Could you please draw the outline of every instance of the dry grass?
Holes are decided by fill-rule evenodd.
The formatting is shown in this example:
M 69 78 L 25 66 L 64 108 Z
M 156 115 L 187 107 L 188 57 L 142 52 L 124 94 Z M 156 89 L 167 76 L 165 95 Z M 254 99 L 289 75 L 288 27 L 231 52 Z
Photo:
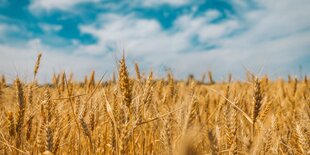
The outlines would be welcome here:
M 37 85 L 36 78 L 38 73 L 41 55 L 39 55 L 34 70 L 34 82 L 24 83 L 17 77 L 13 85 L 7 84 L 4 75 L 1 79 L 0 86 L 0 154 L 131 154 L 247 154 L 310 154 L 310 89 L 307 77 L 300 79 L 289 77 L 289 83 L 282 80 L 271 81 L 266 77 L 259 77 L 249 76 L 248 82 L 232 81 L 231 73 L 226 82 L 217 83 L 212 78 L 212 73 L 208 72 L 209 83 L 204 83 L 205 76 L 199 81 L 192 77 L 185 81 L 177 81 L 169 71 L 167 79 L 156 79 L 151 71 L 148 76 L 140 73 L 139 66 L 135 64 L 136 74 L 135 78 L 129 74 L 124 57 L 120 60 L 118 82 L 114 77 L 109 81 L 95 81 L 95 71 L 82 82 L 75 82 L 73 75 L 68 78 L 65 73 L 55 74 L 50 85 Z

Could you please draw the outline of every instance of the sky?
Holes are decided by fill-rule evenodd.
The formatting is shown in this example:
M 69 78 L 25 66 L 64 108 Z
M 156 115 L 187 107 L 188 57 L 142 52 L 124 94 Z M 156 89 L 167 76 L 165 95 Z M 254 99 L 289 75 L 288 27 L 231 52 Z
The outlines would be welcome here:
M 83 79 L 85 75 L 95 69 L 97 78 L 106 73 L 106 77 L 110 78 L 113 72 L 117 72 L 117 63 L 124 51 L 126 55 L 129 70 L 132 76 L 134 72 L 133 64 L 138 63 L 142 72 L 148 73 L 151 69 L 159 77 L 165 75 L 167 70 L 171 70 L 177 78 L 186 78 L 188 74 L 193 74 L 198 80 L 204 72 L 212 71 L 215 80 L 225 80 L 228 74 L 232 73 L 234 79 L 244 79 L 246 69 L 258 75 L 268 74 L 272 78 L 285 77 L 289 74 L 298 76 L 310 73 L 310 0 L 189 0 L 74 0 L 0 0 L 0 74 L 4 74 L 9 80 L 13 80 L 17 75 L 27 80 L 31 80 L 33 76 L 33 68 L 37 55 L 40 51 L 43 55 L 38 77 L 41 82 L 50 82 L 53 73 L 58 73 L 63 71 L 72 72 L 77 80 Z

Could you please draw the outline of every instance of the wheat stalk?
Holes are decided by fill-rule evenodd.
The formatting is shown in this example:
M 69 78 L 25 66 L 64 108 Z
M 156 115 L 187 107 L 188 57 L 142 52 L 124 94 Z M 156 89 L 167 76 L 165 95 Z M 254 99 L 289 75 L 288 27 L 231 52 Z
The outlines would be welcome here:
M 37 58 L 34 69 L 34 80 L 36 78 L 40 64 L 41 59 L 42 55 L 40 52 L 37 57 Z

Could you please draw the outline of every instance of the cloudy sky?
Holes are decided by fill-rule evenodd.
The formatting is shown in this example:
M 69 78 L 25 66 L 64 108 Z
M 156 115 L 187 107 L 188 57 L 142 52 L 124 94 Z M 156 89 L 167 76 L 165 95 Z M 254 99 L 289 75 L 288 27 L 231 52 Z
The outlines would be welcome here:
M 0 73 L 11 79 L 18 75 L 26 79 L 31 79 L 33 67 L 38 51 L 43 53 L 42 63 L 39 73 L 39 79 L 44 82 L 48 82 L 53 72 L 65 71 L 74 73 L 77 79 L 82 79 L 85 74 L 89 74 L 94 69 L 99 77 L 105 72 L 109 78 L 113 71 L 117 70 L 117 62 L 124 49 L 130 67 L 137 61 L 143 71 L 147 72 L 151 69 L 158 75 L 163 75 L 167 69 L 171 69 L 177 77 L 183 78 L 192 73 L 199 79 L 204 72 L 212 71 L 216 79 L 223 80 L 228 73 L 232 73 L 234 79 L 244 79 L 245 67 L 257 74 L 267 74 L 274 78 L 280 76 L 285 77 L 289 74 L 300 75 L 300 71 L 304 74 L 310 74 L 310 0 L 304 0 L 154 0 L 5 0 L 0 0 Z

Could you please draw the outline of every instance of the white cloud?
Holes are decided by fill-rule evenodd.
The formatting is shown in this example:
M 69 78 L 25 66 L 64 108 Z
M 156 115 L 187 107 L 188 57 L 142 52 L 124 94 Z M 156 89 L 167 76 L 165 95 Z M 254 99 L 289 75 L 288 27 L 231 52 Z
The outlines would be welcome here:
M 207 11 L 204 15 L 198 17 L 194 17 L 191 15 L 184 15 L 178 18 L 174 24 L 174 28 L 178 30 L 180 30 L 179 33 L 188 34 L 183 37 L 188 37 L 196 35 L 198 36 L 200 41 L 203 42 L 212 42 L 220 37 L 222 37 L 239 28 L 240 28 L 240 26 L 239 21 L 232 19 L 234 20 L 228 20 L 223 22 L 219 24 L 215 24 L 211 23 L 211 21 L 219 17 L 220 13 L 218 11 L 212 10 L 211 11 Z
M 30 5 L 29 8 L 32 12 L 48 11 L 57 10 L 61 10 L 66 11 L 70 10 L 75 6 L 79 4 L 88 3 L 99 2 L 99 0 L 32 0 Z
M 20 30 L 18 27 L 19 26 L 4 23 L 0 23 L 0 34 L 3 35 L 4 35 L 9 32 L 16 32 Z
M 106 52 L 110 47 L 114 48 L 118 48 L 119 45 L 122 46 L 130 53 L 138 55 L 144 55 L 148 53 L 153 53 L 156 51 L 158 51 L 154 53 L 163 53 L 170 51 L 172 52 L 179 51 L 187 47 L 188 42 L 186 41 L 184 37 L 170 33 L 164 33 L 160 25 L 156 20 L 148 19 L 137 19 L 134 15 L 122 16 L 112 14 L 102 16 L 92 25 L 82 25 L 80 30 L 84 33 L 88 33 L 94 36 L 99 39 L 98 44 L 94 45 L 86 46 L 82 46 L 80 51 L 85 52 L 91 53 L 98 54 Z M 101 24 L 99 28 L 97 24 Z
M 107 9 L 118 8 L 117 5 L 119 6 L 132 7 L 157 7 L 161 5 L 167 5 L 175 7 L 183 6 L 191 3 L 191 1 L 189 0 L 146 0 L 142 1 L 138 0 L 126 1 L 116 2 L 116 4 L 103 0 L 31 0 L 31 3 L 29 7 L 29 10 L 33 12 L 38 14 L 42 11 L 46 11 L 48 12 L 57 10 L 66 11 L 74 11 L 74 7 L 81 4 L 100 4 L 101 7 L 107 7 Z
M 234 29 L 238 28 L 238 23 L 234 21 L 228 21 L 218 25 L 210 24 L 210 21 L 218 17 L 220 13 L 214 10 L 210 10 L 202 16 L 194 18 L 192 15 L 185 15 L 180 17 L 175 21 L 171 30 L 164 30 L 161 26 L 159 22 L 153 19 L 144 19 L 138 18 L 133 14 L 122 16 L 115 14 L 104 14 L 97 19 L 94 24 L 82 25 L 80 27 L 81 32 L 91 34 L 99 40 L 98 44 L 93 45 L 81 46 L 79 51 L 94 54 L 101 54 L 109 51 L 110 48 L 115 49 L 122 45 L 127 51 L 133 55 L 137 55 L 141 56 L 148 55 L 156 55 L 160 56 L 162 53 L 169 54 L 167 53 L 189 52 L 193 48 L 191 43 L 192 37 L 198 36 L 200 41 L 206 42 L 214 40 L 230 32 Z
M 40 26 L 40 28 L 44 31 L 48 33 L 58 32 L 59 31 L 63 28 L 62 25 L 56 25 L 50 24 L 42 23 L 38 25 Z
M 0 33 L 3 33 L 7 28 L 7 26 L 3 24 L 1 24 L 0 27 Z
M 144 1 L 143 2 L 143 6 L 150 7 L 155 7 L 161 5 L 168 4 L 166 5 L 176 6 L 180 6 L 188 4 L 192 1 L 188 0 L 146 0 Z

